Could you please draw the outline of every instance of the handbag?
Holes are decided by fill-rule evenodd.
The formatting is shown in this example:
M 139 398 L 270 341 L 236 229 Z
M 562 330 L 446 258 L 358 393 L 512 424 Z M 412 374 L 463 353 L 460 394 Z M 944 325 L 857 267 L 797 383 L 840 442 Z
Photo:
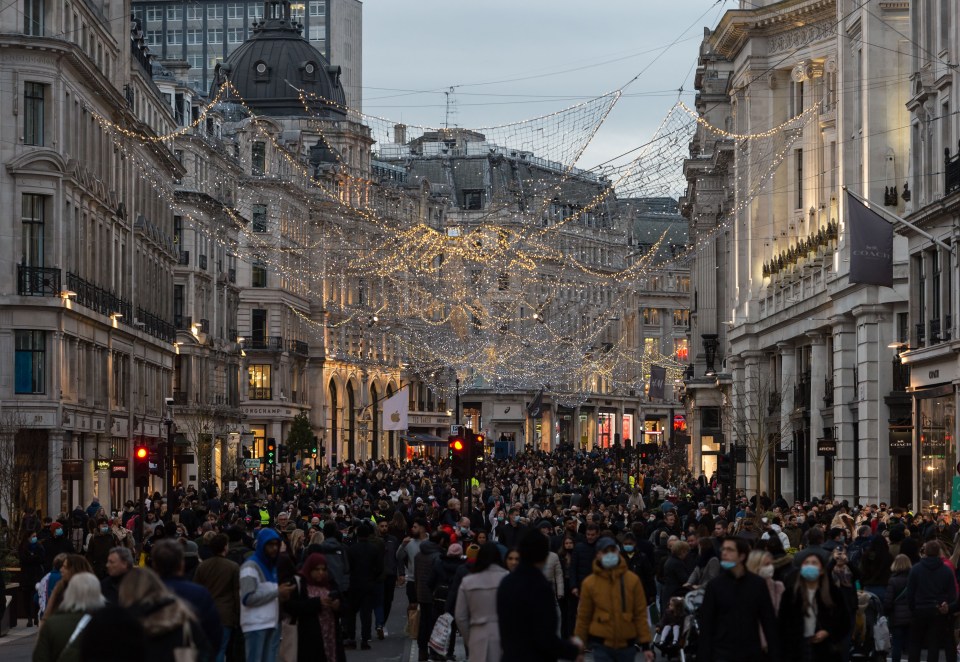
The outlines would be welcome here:
M 413 606 L 412 608 L 408 608 L 407 613 L 407 619 L 406 632 L 409 638 L 416 639 L 418 635 L 420 616 L 419 606 Z
M 453 620 L 453 616 L 447 612 L 438 617 L 431 634 L 428 646 L 432 651 L 438 655 L 446 656 L 452 631 Z
M 199 652 L 193 639 L 189 619 L 182 625 L 182 645 L 173 649 L 173 656 L 174 662 L 198 662 L 199 658 Z
M 73 644 L 88 624 L 92 618 L 90 614 L 84 614 L 79 621 L 67 643 L 61 651 L 57 658 L 58 661 L 63 659 L 66 652 Z

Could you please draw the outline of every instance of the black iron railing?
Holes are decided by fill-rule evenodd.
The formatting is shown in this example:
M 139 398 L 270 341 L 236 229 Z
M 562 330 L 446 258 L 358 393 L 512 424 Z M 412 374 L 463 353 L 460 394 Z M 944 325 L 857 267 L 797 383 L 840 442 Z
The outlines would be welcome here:
M 299 340 L 292 340 L 288 342 L 288 353 L 304 356 L 309 355 L 309 347 L 307 343 Z
M 17 294 L 21 296 L 46 296 L 55 297 L 61 295 L 61 269 L 53 268 L 35 267 L 23 265 L 18 265 Z
M 283 338 L 278 336 L 267 336 L 258 338 L 250 338 L 246 340 L 243 345 L 246 351 L 255 350 L 278 351 L 284 351 L 284 345 Z
M 174 342 L 176 335 L 176 329 L 174 325 L 139 307 L 137 309 L 137 319 L 143 326 L 143 330 L 147 333 L 153 336 L 171 343 Z

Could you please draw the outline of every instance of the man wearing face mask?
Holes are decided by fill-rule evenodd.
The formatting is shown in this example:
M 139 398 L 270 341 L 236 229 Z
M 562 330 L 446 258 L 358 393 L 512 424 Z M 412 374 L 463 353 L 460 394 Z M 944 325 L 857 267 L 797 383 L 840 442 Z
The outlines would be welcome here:
M 67 554 L 72 554 L 76 552 L 74 546 L 65 534 L 65 528 L 62 523 L 58 521 L 54 521 L 49 525 L 50 537 L 43 541 L 43 547 L 45 558 L 45 568 L 53 568 L 53 558 L 62 553 Z
M 602 537 L 597 542 L 592 574 L 586 578 L 581 586 L 575 631 L 575 636 L 589 645 L 593 650 L 595 659 L 610 660 L 633 659 L 637 643 L 643 648 L 646 662 L 653 662 L 654 654 L 650 647 L 651 635 L 647 615 L 647 603 L 645 591 L 639 578 L 628 569 L 615 540 L 609 537 Z
M 746 570 L 745 563 L 750 550 L 746 539 L 730 537 L 722 541 L 720 550 L 722 573 L 706 585 L 703 603 L 699 612 L 701 629 L 698 659 L 703 662 L 756 662 L 764 660 L 779 660 L 778 632 L 774 609 L 765 579 Z M 759 634 L 761 627 L 767 643 L 767 652 L 763 651 Z
M 520 515 L 519 510 L 515 508 L 511 508 L 506 519 L 506 523 L 500 524 L 498 521 L 498 526 L 496 530 L 497 540 L 508 548 L 515 547 L 520 537 L 527 528 L 520 525 Z
M 117 546 L 118 542 L 112 532 L 108 523 L 105 519 L 99 519 L 96 524 L 96 531 L 91 538 L 87 548 L 86 557 L 98 578 L 102 580 L 107 576 L 107 559 L 113 547 Z

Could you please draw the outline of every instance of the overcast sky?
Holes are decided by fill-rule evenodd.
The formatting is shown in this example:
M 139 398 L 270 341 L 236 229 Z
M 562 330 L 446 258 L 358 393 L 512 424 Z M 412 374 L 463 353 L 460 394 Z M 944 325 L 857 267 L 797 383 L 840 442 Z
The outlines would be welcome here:
M 366 113 L 417 125 L 442 126 L 445 118 L 445 90 L 454 85 L 455 112 L 450 123 L 462 126 L 488 126 L 542 115 L 621 87 L 640 73 L 639 78 L 629 86 L 578 165 L 586 168 L 614 157 L 649 139 L 683 87 L 682 100 L 692 103 L 693 74 L 704 26 L 715 26 L 724 9 L 736 6 L 731 0 L 395 0 L 363 0 L 363 102 Z

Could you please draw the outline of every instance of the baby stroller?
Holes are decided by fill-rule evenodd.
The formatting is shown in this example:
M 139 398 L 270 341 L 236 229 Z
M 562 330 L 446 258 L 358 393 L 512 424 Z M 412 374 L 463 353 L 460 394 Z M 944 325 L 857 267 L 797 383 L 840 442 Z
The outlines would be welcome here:
M 890 648 L 890 636 L 887 620 L 883 615 L 882 605 L 878 597 L 868 591 L 857 591 L 858 602 L 851 642 L 850 660 L 864 662 L 884 662 L 887 658 L 887 654 Z
M 682 623 L 676 631 L 670 628 L 665 628 L 658 633 L 654 640 L 654 646 L 666 660 L 677 660 L 684 662 L 696 659 L 697 643 L 699 630 L 695 614 L 702 604 L 704 595 L 704 589 L 700 588 L 687 593 L 683 598 L 684 617 Z

